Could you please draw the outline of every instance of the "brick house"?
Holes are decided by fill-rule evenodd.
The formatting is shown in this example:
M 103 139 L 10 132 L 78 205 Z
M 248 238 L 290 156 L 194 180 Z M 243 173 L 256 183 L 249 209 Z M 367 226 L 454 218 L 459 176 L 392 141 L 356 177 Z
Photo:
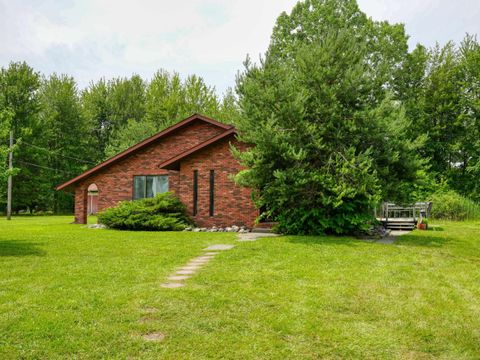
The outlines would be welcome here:
M 245 148 L 245 144 L 239 142 L 236 138 L 236 131 L 233 126 L 224 124 L 204 116 L 196 114 L 150 137 L 57 187 L 57 189 L 75 193 L 75 222 L 83 224 L 87 222 L 88 200 L 88 190 L 94 183 L 98 191 L 98 211 L 115 205 L 120 201 L 151 197 L 157 193 L 172 191 L 185 204 L 194 222 L 199 226 L 229 226 L 234 224 L 252 227 L 258 214 L 251 200 L 249 189 L 236 186 L 231 177 L 243 168 L 232 155 L 230 149 L 231 144 L 240 149 Z

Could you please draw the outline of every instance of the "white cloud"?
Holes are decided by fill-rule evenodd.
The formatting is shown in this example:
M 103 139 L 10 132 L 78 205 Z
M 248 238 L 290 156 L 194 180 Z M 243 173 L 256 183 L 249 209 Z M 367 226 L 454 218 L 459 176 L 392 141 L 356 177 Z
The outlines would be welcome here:
M 184 0 L 180 1 L 152 0 L 131 1 L 97 0 L 44 1 L 24 0 L 14 1 L 0 0 L 0 67 L 13 60 L 25 60 L 36 69 L 47 74 L 55 72 L 72 74 L 82 87 L 101 77 L 128 76 L 135 72 L 148 79 L 159 68 L 178 71 L 183 75 L 194 73 L 204 77 L 208 83 L 216 86 L 219 91 L 234 85 L 234 76 L 248 53 L 255 58 L 266 50 L 275 20 L 282 10 L 290 11 L 296 0 L 230 0 Z M 360 8 L 373 18 L 406 23 L 407 33 L 412 34 L 411 43 L 421 42 L 431 46 L 436 39 L 444 43 L 447 39 L 460 40 L 465 32 L 478 33 L 480 8 L 476 0 L 422 0 L 359 0 Z

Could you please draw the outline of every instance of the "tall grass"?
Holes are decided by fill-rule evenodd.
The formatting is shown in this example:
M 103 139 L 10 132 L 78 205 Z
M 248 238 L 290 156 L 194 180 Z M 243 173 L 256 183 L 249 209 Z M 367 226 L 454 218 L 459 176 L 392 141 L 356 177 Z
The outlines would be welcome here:
M 458 221 L 467 220 L 476 220 L 480 219 L 480 205 L 472 200 L 460 195 L 454 191 L 447 191 L 433 194 L 430 199 L 433 203 L 432 212 L 432 218 L 437 219 L 454 220 Z

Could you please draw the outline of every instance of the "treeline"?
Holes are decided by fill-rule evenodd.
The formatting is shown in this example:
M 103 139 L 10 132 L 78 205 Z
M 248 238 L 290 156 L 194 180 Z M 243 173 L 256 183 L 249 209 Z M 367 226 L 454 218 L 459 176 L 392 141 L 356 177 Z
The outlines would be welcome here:
M 73 207 L 73 199 L 70 194 L 54 191 L 55 186 L 63 182 L 135 143 L 196 112 L 207 114 L 227 122 L 233 122 L 238 113 L 233 92 L 228 90 L 222 98 L 217 95 L 214 88 L 205 84 L 202 78 L 193 75 L 182 80 L 177 72 L 172 74 L 162 70 L 155 73 L 149 82 L 136 75 L 129 78 L 104 79 L 91 83 L 85 90 L 80 90 L 72 76 L 55 74 L 45 77 L 23 62 L 14 62 L 0 70 L 0 128 L 2 159 L 0 173 L 0 206 L 5 209 L 6 197 L 6 154 L 9 132 L 13 130 L 15 141 L 14 155 L 15 177 L 13 192 L 13 210 L 71 212 Z

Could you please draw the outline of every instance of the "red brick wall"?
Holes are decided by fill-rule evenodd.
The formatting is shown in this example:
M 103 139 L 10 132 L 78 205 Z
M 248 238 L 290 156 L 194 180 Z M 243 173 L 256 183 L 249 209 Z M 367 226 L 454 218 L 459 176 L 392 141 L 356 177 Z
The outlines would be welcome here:
M 231 176 L 241 171 L 241 167 L 230 151 L 230 142 L 240 149 L 245 145 L 239 143 L 232 136 L 194 154 L 181 162 L 178 194 L 183 203 L 187 205 L 189 213 L 193 214 L 193 171 L 198 170 L 198 213 L 193 218 L 196 224 L 201 227 L 243 225 L 252 227 L 258 214 L 252 203 L 249 189 L 236 186 Z M 214 208 L 214 216 L 209 216 L 210 194 L 210 170 L 215 170 L 215 182 L 214 191 L 215 195 Z
M 185 204 L 191 209 L 193 195 L 183 194 L 193 182 L 189 178 L 192 174 L 175 171 L 170 171 L 158 168 L 159 164 L 188 149 L 226 130 L 202 121 L 197 121 L 178 131 L 100 171 L 76 185 L 75 192 L 75 222 L 80 223 L 85 223 L 87 210 L 87 187 L 93 183 L 97 185 L 99 191 L 98 200 L 98 211 L 116 205 L 119 201 L 132 200 L 133 194 L 133 177 L 137 175 L 169 175 L 169 189 L 178 195 Z M 225 175 L 227 170 L 233 173 L 239 172 L 239 164 L 233 158 L 228 148 L 228 141 L 218 148 L 218 159 L 214 160 L 216 153 L 210 152 L 208 156 L 202 152 L 198 153 L 206 159 L 205 171 L 199 169 L 199 215 L 194 219 L 202 226 L 214 224 L 226 226 L 234 224 L 244 224 L 250 226 L 255 218 L 250 214 L 253 207 L 250 201 L 250 192 L 246 189 L 241 189 L 235 186 Z M 218 219 L 208 218 L 208 202 L 203 201 L 203 196 L 208 197 L 209 166 L 218 166 L 219 172 L 216 176 Z M 222 203 L 234 199 L 240 201 L 230 216 L 225 212 L 226 208 Z M 212 151 L 218 145 L 215 145 L 205 151 Z M 227 189 L 232 193 L 225 197 Z M 200 159 L 197 154 L 191 159 Z M 246 206 L 243 210 L 239 211 L 242 205 Z M 206 187 L 202 184 L 206 180 Z M 230 200 L 224 200 L 227 196 Z M 221 224 L 222 220 L 227 222 Z

